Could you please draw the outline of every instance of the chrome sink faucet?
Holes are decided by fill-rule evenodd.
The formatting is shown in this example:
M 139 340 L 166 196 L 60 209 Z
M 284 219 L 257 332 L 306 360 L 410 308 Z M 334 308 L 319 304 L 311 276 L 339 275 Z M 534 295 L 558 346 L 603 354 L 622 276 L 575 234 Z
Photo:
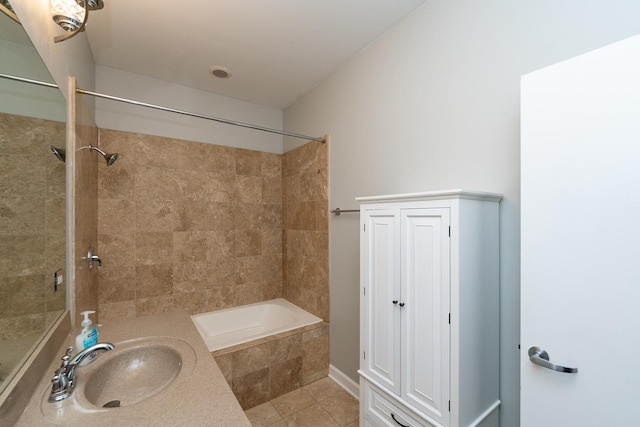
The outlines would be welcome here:
M 101 351 L 105 352 L 115 349 L 114 345 L 107 342 L 96 344 L 83 350 L 71 358 L 73 351 L 73 347 L 69 347 L 62 359 L 61 367 L 57 369 L 52 380 L 52 389 L 48 401 L 53 403 L 61 401 L 69 397 L 72 393 L 76 384 L 75 377 L 75 370 L 82 361 L 96 351 Z

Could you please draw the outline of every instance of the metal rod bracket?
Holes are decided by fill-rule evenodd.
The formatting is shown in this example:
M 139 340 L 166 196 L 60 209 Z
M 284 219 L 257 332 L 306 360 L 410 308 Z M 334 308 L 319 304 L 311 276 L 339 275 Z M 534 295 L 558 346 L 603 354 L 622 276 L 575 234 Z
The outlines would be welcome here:
M 360 210 L 343 210 L 338 207 L 338 208 L 329 210 L 331 211 L 329 212 L 336 215 L 336 216 L 340 216 L 342 212 L 343 213 L 349 213 L 360 212 Z

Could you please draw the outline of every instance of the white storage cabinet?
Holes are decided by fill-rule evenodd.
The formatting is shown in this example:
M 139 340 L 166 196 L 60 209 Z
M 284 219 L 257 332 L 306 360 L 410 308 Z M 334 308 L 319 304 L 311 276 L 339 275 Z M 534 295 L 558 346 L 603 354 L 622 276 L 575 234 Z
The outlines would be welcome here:
M 357 198 L 361 205 L 361 273 L 361 287 L 360 419 L 363 426 L 427 426 L 438 427 L 497 426 L 499 401 L 499 205 L 502 195 L 450 190 L 435 192 Z

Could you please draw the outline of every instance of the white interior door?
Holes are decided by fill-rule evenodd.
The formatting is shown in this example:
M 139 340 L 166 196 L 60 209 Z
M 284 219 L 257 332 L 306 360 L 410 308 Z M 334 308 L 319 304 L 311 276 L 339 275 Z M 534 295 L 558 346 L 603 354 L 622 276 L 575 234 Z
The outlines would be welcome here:
M 640 37 L 635 37 L 524 76 L 522 80 L 522 158 L 521 389 L 521 427 L 551 426 L 566 427 L 640 426 Z M 527 350 L 536 345 L 547 351 L 552 364 L 579 369 L 577 373 L 557 372 L 532 363 Z

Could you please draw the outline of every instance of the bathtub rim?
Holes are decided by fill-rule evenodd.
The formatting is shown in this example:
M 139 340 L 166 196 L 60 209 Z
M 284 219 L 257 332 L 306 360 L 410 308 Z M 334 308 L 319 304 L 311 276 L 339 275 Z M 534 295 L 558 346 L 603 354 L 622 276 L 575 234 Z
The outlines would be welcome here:
M 316 329 L 327 328 L 328 333 L 329 323 L 322 321 L 316 323 L 282 332 L 264 337 L 248 341 L 238 344 L 211 351 L 209 352 L 213 357 L 217 357 L 232 353 L 252 347 L 271 342 L 283 338 L 300 333 L 303 333 L 316 330 Z
M 190 317 L 200 336 L 210 353 L 215 357 L 255 345 L 288 336 L 297 333 L 318 328 L 328 324 L 321 318 L 311 313 L 283 298 L 274 299 L 218 310 L 191 315 Z M 284 328 L 276 332 L 250 339 L 224 347 L 213 349 L 209 349 L 207 341 L 203 336 L 198 325 L 194 319 L 208 315 L 222 313 L 243 308 L 267 304 L 268 303 L 273 303 L 277 305 L 284 305 L 290 308 L 294 307 L 294 311 L 300 310 L 307 314 L 315 318 L 313 322 L 298 325 L 288 328 Z

